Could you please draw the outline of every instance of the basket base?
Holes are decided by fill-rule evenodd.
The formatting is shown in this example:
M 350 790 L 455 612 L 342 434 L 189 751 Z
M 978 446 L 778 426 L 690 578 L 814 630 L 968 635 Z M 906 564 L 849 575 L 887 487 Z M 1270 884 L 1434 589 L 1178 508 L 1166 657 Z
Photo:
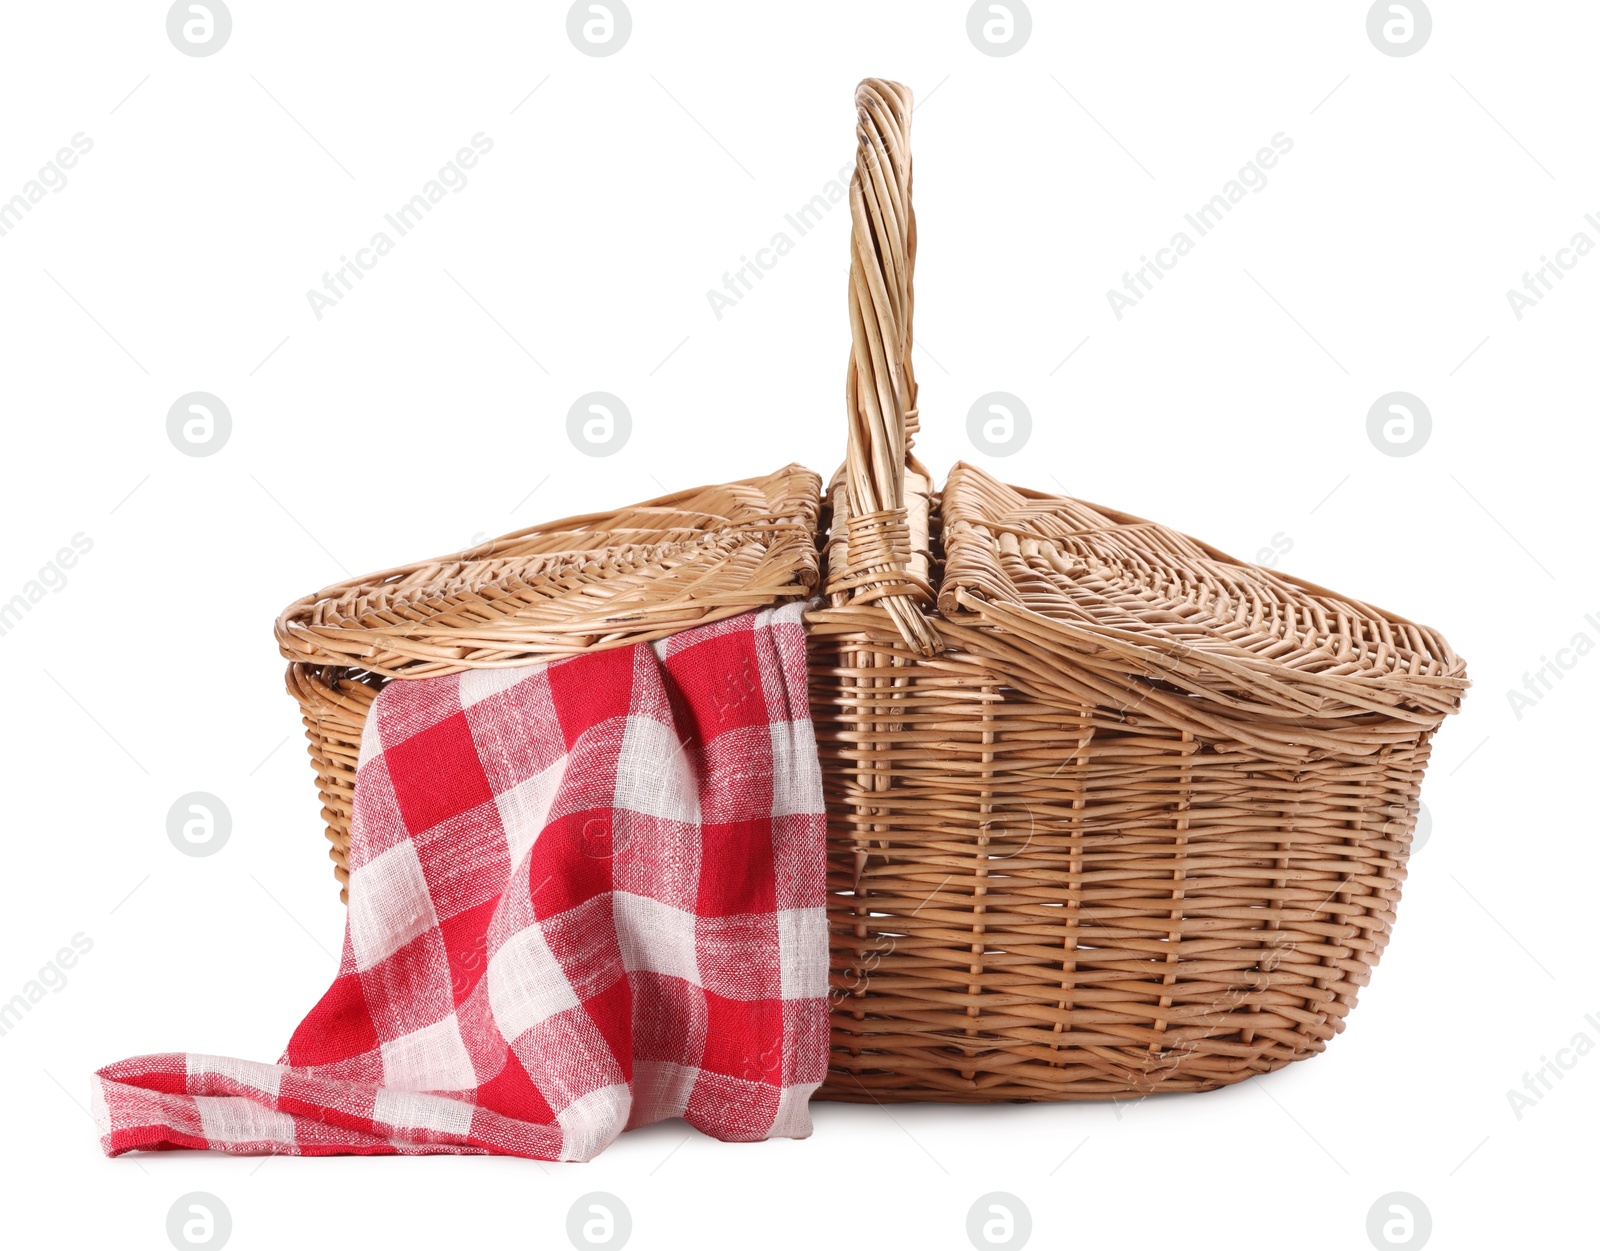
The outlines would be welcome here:
M 1201 1093 L 1240 1083 L 1253 1077 L 1277 1071 L 1298 1060 L 1320 1053 L 1325 1048 L 1321 1044 L 1293 1054 L 1274 1054 L 1213 1077 L 1174 1072 L 1164 1078 L 1151 1075 L 1120 1080 L 1105 1074 L 1085 1075 L 1081 1056 L 1069 1058 L 1057 1069 L 1029 1063 L 1026 1082 L 991 1076 L 983 1082 L 973 1079 L 963 1087 L 948 1071 L 939 1071 L 937 1084 L 915 1078 L 917 1074 L 876 1072 L 857 1076 L 846 1069 L 832 1068 L 814 1099 L 850 1103 L 938 1103 L 963 1104 L 1091 1102 L 1137 1101 L 1152 1095 Z M 1059 1074 L 1057 1084 L 1046 1085 L 1052 1076 Z

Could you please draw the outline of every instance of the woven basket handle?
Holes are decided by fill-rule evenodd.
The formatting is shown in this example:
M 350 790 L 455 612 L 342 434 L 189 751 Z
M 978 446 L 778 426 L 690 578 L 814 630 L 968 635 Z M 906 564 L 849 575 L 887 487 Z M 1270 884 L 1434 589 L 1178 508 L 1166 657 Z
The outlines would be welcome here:
M 924 656 L 940 650 L 940 638 L 922 608 L 933 599 L 928 579 L 928 518 L 931 487 L 926 471 L 910 452 L 917 427 L 916 388 L 911 360 L 913 299 L 912 282 L 916 242 L 909 135 L 913 98 L 906 86 L 880 79 L 866 79 L 857 86 L 857 165 L 851 181 L 852 245 L 849 292 L 852 351 L 847 370 L 848 451 L 844 471 L 845 500 L 836 503 L 835 518 L 844 522 L 842 565 L 830 579 L 830 588 L 853 604 L 878 603 L 889 613 L 906 644 Z

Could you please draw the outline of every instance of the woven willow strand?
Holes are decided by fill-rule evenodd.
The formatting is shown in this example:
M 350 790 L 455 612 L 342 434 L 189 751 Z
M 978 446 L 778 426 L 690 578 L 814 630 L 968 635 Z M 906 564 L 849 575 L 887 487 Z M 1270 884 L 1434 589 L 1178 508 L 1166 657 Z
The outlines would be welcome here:
M 908 456 L 915 423 L 916 387 L 912 366 L 912 275 L 915 253 L 915 224 L 911 206 L 911 168 L 908 138 L 912 99 L 906 87 L 870 79 L 857 90 L 857 158 L 850 188 L 852 247 L 848 305 L 853 345 L 846 379 L 847 444 L 843 491 L 834 493 L 835 523 L 844 533 L 830 553 L 829 593 L 863 603 L 881 603 L 911 647 L 928 656 L 939 648 L 938 632 L 919 607 L 928 599 L 927 556 L 928 475 Z

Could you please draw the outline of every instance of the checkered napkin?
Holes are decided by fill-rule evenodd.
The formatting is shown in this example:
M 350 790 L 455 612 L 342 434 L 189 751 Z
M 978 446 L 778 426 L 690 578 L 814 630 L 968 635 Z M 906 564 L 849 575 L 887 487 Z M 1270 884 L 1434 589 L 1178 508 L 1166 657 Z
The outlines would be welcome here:
M 589 1160 L 625 1129 L 677 1116 L 719 1140 L 746 1141 L 809 1135 L 808 1099 L 825 1074 L 828 1040 L 823 797 L 807 698 L 801 604 L 732 617 L 658 642 L 544 664 L 390 683 L 375 700 L 362 740 L 352 827 L 348 921 L 338 979 L 297 1029 L 278 1065 L 183 1053 L 136 1057 L 96 1073 L 93 1101 L 105 1153 L 177 1147 L 280 1154 L 497 1153 L 553 1160 Z

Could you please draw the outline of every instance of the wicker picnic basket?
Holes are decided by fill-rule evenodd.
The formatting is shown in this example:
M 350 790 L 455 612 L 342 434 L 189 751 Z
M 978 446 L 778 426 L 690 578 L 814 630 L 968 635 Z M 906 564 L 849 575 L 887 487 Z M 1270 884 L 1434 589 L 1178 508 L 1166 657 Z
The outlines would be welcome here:
M 847 371 L 848 458 L 827 491 L 802 467 L 521 531 L 468 552 L 338 584 L 289 606 L 275 630 L 304 719 L 341 882 L 361 723 L 385 681 L 544 660 L 639 642 L 782 599 L 824 597 L 809 617 L 813 709 L 829 809 L 829 904 L 833 985 L 831 1073 L 821 1096 L 847 1100 L 972 1102 L 1119 1098 L 1221 1087 L 1320 1051 L 1341 1027 L 1391 932 L 1432 735 L 1467 687 L 1463 663 L 1436 632 L 1281 574 L 1250 565 L 1159 524 L 1068 498 L 1006 486 L 975 466 L 957 464 L 940 494 L 910 449 L 918 418 L 910 355 L 915 227 L 910 200 L 909 91 L 874 79 L 858 88 L 849 306 L 853 348 Z

